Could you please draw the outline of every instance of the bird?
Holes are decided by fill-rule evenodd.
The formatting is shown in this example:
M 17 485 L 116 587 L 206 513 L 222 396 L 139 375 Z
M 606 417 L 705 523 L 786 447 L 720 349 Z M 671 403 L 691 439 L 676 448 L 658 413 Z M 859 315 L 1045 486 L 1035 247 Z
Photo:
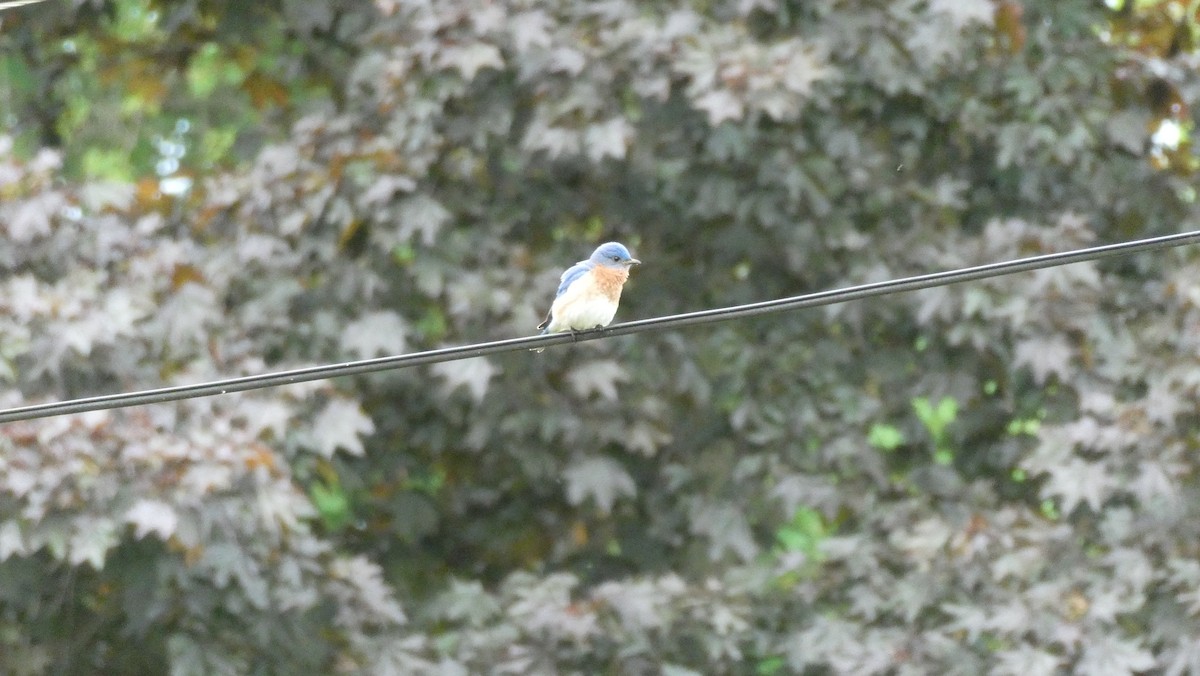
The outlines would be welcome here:
M 562 273 L 553 303 L 544 321 L 538 325 L 542 335 L 568 331 L 573 332 L 607 326 L 613 319 L 617 310 L 623 286 L 629 276 L 629 268 L 642 262 L 633 257 L 623 244 L 616 242 L 607 242 L 597 247 L 588 259 L 577 263 Z

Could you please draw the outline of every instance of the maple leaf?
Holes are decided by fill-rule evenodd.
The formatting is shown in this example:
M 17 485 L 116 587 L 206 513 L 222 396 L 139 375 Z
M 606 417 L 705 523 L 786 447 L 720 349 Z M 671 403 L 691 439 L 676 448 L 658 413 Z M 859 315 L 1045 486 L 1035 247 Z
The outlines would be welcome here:
M 443 395 L 448 397 L 451 392 L 460 387 L 465 387 L 473 399 L 478 402 L 483 400 L 487 392 L 491 378 L 501 371 L 485 357 L 474 358 L 439 363 L 432 366 L 431 371 L 444 381 Z
M 437 235 L 443 226 L 449 221 L 451 214 L 439 201 L 427 195 L 417 194 L 403 200 L 398 208 L 397 229 L 399 237 L 403 240 L 411 240 L 413 236 L 419 234 L 421 243 L 428 246 L 433 244 Z
M 956 29 L 961 29 L 972 23 L 992 23 L 995 11 L 993 3 L 986 0 L 930 0 L 929 9 L 933 12 L 947 16 Z
M 596 360 L 581 364 L 573 368 L 567 377 L 573 391 L 581 398 L 587 398 L 594 394 L 598 394 L 604 399 L 615 401 L 618 397 L 618 385 L 630 381 L 630 376 L 624 368 L 616 360 Z
M 0 562 L 6 561 L 11 557 L 15 555 L 20 556 L 25 556 L 28 552 L 20 527 L 15 520 L 7 520 L 0 523 Z
M 381 621 L 402 624 L 407 620 L 399 603 L 395 600 L 393 591 L 383 578 L 382 571 L 378 565 L 363 556 L 342 557 L 334 561 L 330 567 L 330 576 L 356 588 L 355 597 L 365 601 L 364 608 L 358 609 L 352 604 L 346 604 L 341 607 L 337 620 L 340 626 L 353 627 L 366 623 L 375 624 Z
M 1053 676 L 1059 673 L 1063 662 L 1062 658 L 1047 651 L 1038 649 L 1026 643 L 1021 643 L 1014 648 L 1003 650 L 996 654 L 998 663 L 992 673 L 1005 676 Z
M 507 26 L 517 51 L 526 53 L 531 47 L 548 48 L 554 43 L 549 33 L 551 25 L 551 19 L 543 10 L 530 10 L 516 13 L 508 18 Z
M 1083 646 L 1081 657 L 1075 669 L 1075 673 L 1091 676 L 1116 676 L 1143 672 L 1154 668 L 1158 664 L 1152 653 L 1141 646 L 1141 641 L 1134 639 L 1128 640 L 1112 634 L 1097 640 L 1086 642 Z
M 330 459 L 339 447 L 353 455 L 363 455 L 364 448 L 360 435 L 374 434 L 375 426 L 371 418 L 363 412 L 359 402 L 344 398 L 336 398 L 330 400 L 314 418 L 311 432 L 312 446 L 323 456 Z
M 1061 502 L 1061 512 L 1068 515 L 1081 502 L 1085 503 L 1094 511 L 1099 512 L 1111 488 L 1115 486 L 1115 480 L 1101 463 L 1086 461 L 1078 457 L 1072 457 L 1064 463 L 1048 468 L 1049 480 L 1042 489 L 1042 496 L 1058 498 Z
M 618 159 L 624 158 L 632 135 L 632 131 L 625 118 L 614 118 L 609 121 L 590 125 L 584 131 L 584 144 L 589 158 L 594 162 L 598 162 L 607 157 Z
M 174 534 L 179 521 L 177 513 L 170 505 L 162 501 L 147 499 L 141 499 L 128 510 L 125 515 L 125 521 L 135 526 L 135 536 L 139 539 L 152 532 L 165 541 Z
M 691 531 L 706 536 L 710 539 L 709 556 L 711 560 L 719 560 L 726 551 L 731 551 L 744 560 L 750 560 L 759 550 L 755 542 L 743 511 L 727 503 L 718 503 L 698 502 L 689 513 Z
M 452 68 L 458 70 L 464 79 L 468 81 L 473 80 L 479 71 L 485 68 L 492 68 L 500 71 L 504 66 L 504 61 L 498 48 L 492 44 L 472 43 L 474 44 L 449 46 L 440 52 L 438 58 L 438 64 L 444 68 Z
M 1035 381 L 1040 384 L 1044 384 L 1049 376 L 1053 374 L 1064 380 L 1069 379 L 1074 351 L 1062 336 L 1058 334 L 1038 339 L 1026 339 L 1019 342 L 1016 347 L 1014 362 L 1019 366 L 1029 366 L 1033 372 Z
M 694 100 L 694 106 L 707 114 L 710 126 L 716 127 L 725 121 L 736 121 L 742 119 L 745 114 L 745 106 L 743 101 L 727 90 L 718 89 L 702 94 Z
M 366 359 L 382 355 L 395 355 L 405 351 L 407 326 L 398 314 L 392 311 L 379 311 L 365 315 L 346 325 L 341 334 L 340 343 L 342 349 L 355 354 L 360 358 Z
M 609 458 L 597 457 L 582 460 L 573 464 L 564 471 L 563 476 L 566 481 L 566 493 L 568 501 L 575 506 L 591 498 L 601 513 L 608 514 L 619 497 L 634 497 L 637 492 L 634 481 L 621 465 Z

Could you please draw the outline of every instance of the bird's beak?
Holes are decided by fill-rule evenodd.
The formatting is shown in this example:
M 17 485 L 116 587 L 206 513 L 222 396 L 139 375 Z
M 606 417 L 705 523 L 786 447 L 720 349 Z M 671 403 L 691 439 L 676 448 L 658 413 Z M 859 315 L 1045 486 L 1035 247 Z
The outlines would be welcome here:
M 626 265 L 629 266 L 638 265 L 642 264 L 640 260 L 631 258 L 627 261 Z

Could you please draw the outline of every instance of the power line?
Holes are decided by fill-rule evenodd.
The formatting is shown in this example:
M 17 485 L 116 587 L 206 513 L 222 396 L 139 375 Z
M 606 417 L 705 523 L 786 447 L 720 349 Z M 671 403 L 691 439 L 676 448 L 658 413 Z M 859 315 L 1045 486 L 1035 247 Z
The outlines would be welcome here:
M 43 2 L 46 0 L 8 0 L 10 1 L 0 2 L 0 11 L 9 9 L 13 9 L 24 6 Z
M 1200 230 L 1181 233 L 932 273 L 773 300 L 633 321 L 585 332 L 530 336 L 434 350 L 199 383 L 24 406 L 0 411 L 0 423 L 10 422 L 97 410 L 166 402 L 402 368 L 637 333 L 658 331 L 828 305 L 907 291 L 917 290 L 1122 255 L 1164 249 L 1200 241 Z

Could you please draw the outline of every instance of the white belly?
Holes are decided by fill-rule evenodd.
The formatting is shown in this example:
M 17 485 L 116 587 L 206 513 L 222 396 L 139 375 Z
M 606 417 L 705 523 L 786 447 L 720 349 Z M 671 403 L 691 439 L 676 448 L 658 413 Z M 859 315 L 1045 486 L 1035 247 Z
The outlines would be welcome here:
M 552 320 L 546 331 L 552 333 L 573 330 L 585 330 L 610 324 L 615 316 L 619 304 L 605 295 L 593 290 L 576 289 L 574 284 L 553 302 L 551 312 Z

